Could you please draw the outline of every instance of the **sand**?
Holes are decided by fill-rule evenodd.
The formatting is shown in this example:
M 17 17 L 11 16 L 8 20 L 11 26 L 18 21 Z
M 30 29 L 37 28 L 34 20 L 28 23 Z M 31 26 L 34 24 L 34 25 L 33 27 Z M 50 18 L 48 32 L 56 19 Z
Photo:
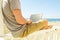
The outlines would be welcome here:
M 49 22 L 49 25 L 58 26 L 60 26 L 60 22 Z

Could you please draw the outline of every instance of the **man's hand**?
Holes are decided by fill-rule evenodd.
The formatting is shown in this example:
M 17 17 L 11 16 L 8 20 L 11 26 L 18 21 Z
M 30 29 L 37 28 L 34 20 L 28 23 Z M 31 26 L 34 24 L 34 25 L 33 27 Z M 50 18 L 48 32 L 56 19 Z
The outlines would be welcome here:
M 29 20 L 28 19 L 27 24 L 31 24 L 32 22 L 33 21 Z

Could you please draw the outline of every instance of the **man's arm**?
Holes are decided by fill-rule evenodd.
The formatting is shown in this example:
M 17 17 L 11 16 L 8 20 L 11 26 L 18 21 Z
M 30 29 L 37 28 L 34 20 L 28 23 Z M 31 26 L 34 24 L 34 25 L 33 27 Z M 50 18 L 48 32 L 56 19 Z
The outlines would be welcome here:
M 14 15 L 17 22 L 17 23 L 22 24 L 31 23 L 31 22 L 26 20 L 22 15 L 21 9 L 20 0 L 9 0 L 10 4 L 10 7 L 12 11 L 13 15 Z
M 20 9 L 15 9 L 11 11 L 13 12 L 13 13 L 17 22 L 17 23 L 22 24 L 26 24 L 27 22 L 27 20 L 23 17 Z

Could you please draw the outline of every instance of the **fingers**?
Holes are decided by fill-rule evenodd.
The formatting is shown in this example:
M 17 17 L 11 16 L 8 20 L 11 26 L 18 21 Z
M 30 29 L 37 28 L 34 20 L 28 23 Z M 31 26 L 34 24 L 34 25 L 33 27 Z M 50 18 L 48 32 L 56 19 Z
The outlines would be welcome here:
M 30 20 L 29 19 L 28 24 L 31 24 L 33 22 Z

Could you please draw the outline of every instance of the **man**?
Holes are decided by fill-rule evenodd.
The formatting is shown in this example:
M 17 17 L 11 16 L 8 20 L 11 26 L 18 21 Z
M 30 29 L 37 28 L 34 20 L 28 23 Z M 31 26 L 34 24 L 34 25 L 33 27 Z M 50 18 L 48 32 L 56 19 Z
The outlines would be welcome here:
M 35 31 L 37 31 L 41 29 L 47 29 L 48 27 L 48 23 L 45 19 L 43 22 L 36 23 L 32 23 L 32 21 L 27 21 L 22 15 L 20 3 L 20 0 L 3 0 L 3 6 L 2 10 L 4 19 L 4 23 L 8 26 L 7 27 L 11 32 L 14 37 L 24 37 L 31 33 Z

